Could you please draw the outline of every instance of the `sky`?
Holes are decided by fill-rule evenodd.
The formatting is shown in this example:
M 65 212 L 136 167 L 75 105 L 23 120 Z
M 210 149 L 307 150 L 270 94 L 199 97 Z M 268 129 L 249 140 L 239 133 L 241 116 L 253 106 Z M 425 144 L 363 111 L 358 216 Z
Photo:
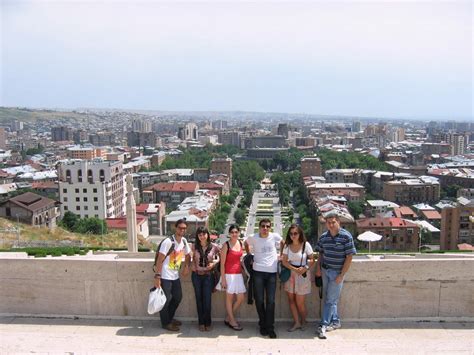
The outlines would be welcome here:
M 310 2 L 266 1 L 142 1 L 86 0 L 80 1 L 0 0 L 1 21 L 0 105 L 57 108 L 112 108 L 177 111 L 246 111 L 302 113 L 333 115 L 406 118 L 473 119 L 473 7 L 471 1 L 314 1 Z

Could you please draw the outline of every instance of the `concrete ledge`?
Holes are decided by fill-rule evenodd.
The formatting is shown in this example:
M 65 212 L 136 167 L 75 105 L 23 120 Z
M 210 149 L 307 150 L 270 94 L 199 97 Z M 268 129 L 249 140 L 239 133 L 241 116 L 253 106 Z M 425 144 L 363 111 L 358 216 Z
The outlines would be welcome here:
M 157 316 L 148 316 L 146 312 L 148 293 L 153 281 L 152 259 L 135 259 L 125 258 L 94 260 L 84 257 L 39 259 L 0 259 L 0 313 L 12 315 L 47 315 L 109 318 L 114 317 L 125 318 L 149 319 Z M 381 260 L 357 259 L 346 278 L 340 305 L 341 314 L 344 319 L 359 320 L 389 319 L 436 320 L 463 317 L 467 319 L 474 318 L 474 258 L 450 257 L 435 259 Z M 182 280 L 183 299 L 176 316 L 186 320 L 195 320 L 197 315 L 193 288 L 189 277 Z M 276 298 L 276 320 L 287 320 L 291 318 L 285 293 L 279 283 Z M 319 301 L 316 288 L 313 283 L 313 292 L 307 298 L 309 320 L 319 318 Z M 224 293 L 218 292 L 213 295 L 213 316 L 216 320 L 224 317 Z M 255 306 L 244 304 L 240 311 L 239 318 L 251 321 L 257 318 Z

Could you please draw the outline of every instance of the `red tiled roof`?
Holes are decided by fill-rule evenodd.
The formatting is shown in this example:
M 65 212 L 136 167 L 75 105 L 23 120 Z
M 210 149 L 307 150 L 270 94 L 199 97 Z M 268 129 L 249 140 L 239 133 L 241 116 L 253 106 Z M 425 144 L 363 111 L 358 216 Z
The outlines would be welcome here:
M 149 204 L 138 204 L 140 205 L 136 205 L 136 212 L 139 213 L 145 213 L 148 208 Z
M 397 218 L 401 218 L 404 216 L 409 216 L 415 218 L 419 217 L 417 215 L 410 207 L 406 206 L 402 206 L 398 208 L 396 208 L 394 209 L 394 213 Z
M 424 210 L 420 212 L 428 219 L 431 220 L 441 220 L 441 216 L 439 212 L 435 210 Z
M 399 228 L 414 228 L 418 227 L 416 224 L 406 220 L 400 218 L 394 217 L 388 218 L 376 217 L 374 218 L 369 218 L 361 219 L 356 221 L 357 228 L 390 228 L 394 227 Z
M 185 181 L 181 182 L 176 182 L 158 183 L 147 188 L 145 189 L 149 191 L 152 190 L 160 191 L 177 192 L 193 192 L 197 189 L 199 188 L 199 183 L 194 181 Z
M 127 218 L 125 217 L 122 217 L 118 218 L 108 218 L 106 219 L 107 227 L 111 229 L 121 229 L 126 230 L 127 226 Z M 139 225 L 143 223 L 147 220 L 147 217 L 137 215 L 137 224 Z
M 46 181 L 44 182 L 33 182 L 32 184 L 32 188 L 35 189 L 49 188 L 50 189 L 59 189 L 59 187 L 58 183 L 51 181 Z

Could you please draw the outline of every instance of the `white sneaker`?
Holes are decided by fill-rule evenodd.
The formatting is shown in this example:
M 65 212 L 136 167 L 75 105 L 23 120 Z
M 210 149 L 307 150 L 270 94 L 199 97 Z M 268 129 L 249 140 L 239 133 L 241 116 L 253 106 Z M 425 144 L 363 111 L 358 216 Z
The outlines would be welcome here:
M 339 323 L 333 323 L 328 326 L 327 325 L 326 331 L 328 332 L 336 330 L 340 328 L 341 328 L 341 324 Z
M 327 339 L 326 334 L 327 327 L 325 326 L 319 326 L 317 330 L 317 334 L 319 339 Z

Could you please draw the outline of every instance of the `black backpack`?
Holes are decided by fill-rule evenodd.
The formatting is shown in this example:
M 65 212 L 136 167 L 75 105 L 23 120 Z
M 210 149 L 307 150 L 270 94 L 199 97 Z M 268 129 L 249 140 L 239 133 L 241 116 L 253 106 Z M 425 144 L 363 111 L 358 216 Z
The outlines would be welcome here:
M 156 249 L 154 263 L 152 269 L 155 273 L 156 272 L 155 268 L 159 255 L 159 251 L 161 248 L 162 243 L 167 239 L 170 239 L 172 243 L 172 244 L 165 257 L 165 259 L 174 251 L 175 247 L 175 240 L 173 236 L 170 236 L 170 237 L 163 239 L 159 244 Z M 184 248 L 187 248 L 187 240 L 183 237 Z

